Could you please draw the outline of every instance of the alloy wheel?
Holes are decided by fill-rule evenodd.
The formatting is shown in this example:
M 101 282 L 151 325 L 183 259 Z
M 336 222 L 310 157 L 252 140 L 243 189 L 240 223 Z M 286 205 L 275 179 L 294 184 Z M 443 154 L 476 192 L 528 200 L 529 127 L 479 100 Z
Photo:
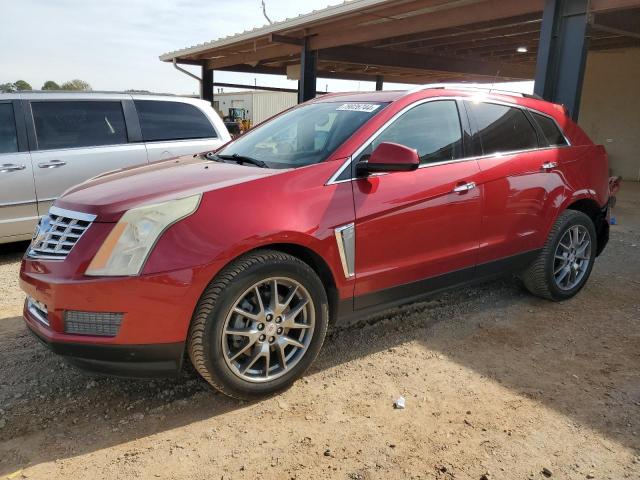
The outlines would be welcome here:
M 256 283 L 242 293 L 235 301 L 225 320 L 222 338 L 222 348 L 225 361 L 234 374 L 244 380 L 252 382 L 264 382 L 273 380 L 284 375 L 297 365 L 304 355 L 313 337 L 315 322 L 315 308 L 311 297 L 307 290 L 297 281 L 287 277 L 271 277 Z
M 579 285 L 588 270 L 591 259 L 591 238 L 587 229 L 581 225 L 573 225 L 562 236 L 556 248 L 554 259 L 553 273 L 555 282 L 558 287 L 563 290 L 570 290 Z

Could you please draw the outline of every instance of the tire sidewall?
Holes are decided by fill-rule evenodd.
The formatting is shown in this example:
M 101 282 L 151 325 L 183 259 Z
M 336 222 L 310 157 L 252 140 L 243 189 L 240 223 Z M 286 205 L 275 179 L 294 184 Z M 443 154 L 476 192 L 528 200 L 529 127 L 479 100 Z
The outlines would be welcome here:
M 597 247 L 597 235 L 594 224 L 588 216 L 581 212 L 573 211 L 571 215 L 567 216 L 563 221 L 552 237 L 549 253 L 547 257 L 545 266 L 548 288 L 554 300 L 562 300 L 570 298 L 577 294 L 585 284 L 589 278 L 595 262 Z M 556 250 L 560 241 L 569 228 L 578 225 L 584 226 L 587 230 L 590 236 L 591 242 L 591 253 L 587 270 L 579 283 L 570 290 L 564 290 L 558 287 L 553 274 Z
M 219 296 L 206 321 L 204 341 L 205 365 L 216 381 L 223 384 L 225 392 L 242 398 L 261 397 L 277 392 L 287 387 L 303 374 L 316 358 L 322 346 L 328 325 L 328 304 L 325 290 L 317 275 L 306 264 L 292 260 L 258 263 L 241 272 Z M 224 324 L 228 313 L 235 304 L 239 296 L 256 283 L 268 277 L 288 277 L 301 283 L 308 291 L 313 301 L 315 312 L 315 323 L 313 336 L 305 354 L 295 366 L 286 374 L 272 381 L 262 383 L 246 381 L 237 376 L 226 363 L 222 346 Z

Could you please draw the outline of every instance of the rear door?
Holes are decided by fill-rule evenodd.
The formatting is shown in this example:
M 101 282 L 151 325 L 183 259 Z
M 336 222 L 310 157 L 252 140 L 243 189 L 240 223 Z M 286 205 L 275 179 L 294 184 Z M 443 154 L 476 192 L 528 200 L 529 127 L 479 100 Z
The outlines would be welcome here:
M 489 102 L 465 102 L 475 132 L 474 137 L 476 152 L 480 156 L 478 163 L 482 172 L 481 179 L 484 189 L 482 227 L 480 242 L 479 263 L 491 269 L 491 263 L 497 260 L 513 261 L 516 268 L 518 262 L 527 262 L 527 255 L 544 245 L 549 218 L 554 218 L 557 207 L 557 198 L 563 195 L 564 185 L 558 165 L 557 150 L 546 148 L 546 141 L 540 138 L 529 112 L 516 106 Z
M 211 120 L 196 105 L 171 99 L 155 100 L 136 99 L 135 104 L 139 119 L 142 136 L 147 148 L 149 162 L 154 162 L 180 156 L 214 150 L 227 140 L 220 135 L 214 127 Z
M 38 213 L 31 159 L 28 149 L 20 100 L 0 100 L 0 244 L 20 237 L 32 233 L 38 217 Z
M 36 150 L 32 152 L 36 189 L 40 214 L 45 213 L 53 201 L 69 188 L 99 174 L 123 168 L 147 164 L 146 148 L 142 142 L 132 143 L 125 119 L 123 100 L 114 98 L 96 100 L 86 97 L 86 99 L 53 99 L 49 100 L 31 99 L 30 106 L 33 122 L 32 128 Z

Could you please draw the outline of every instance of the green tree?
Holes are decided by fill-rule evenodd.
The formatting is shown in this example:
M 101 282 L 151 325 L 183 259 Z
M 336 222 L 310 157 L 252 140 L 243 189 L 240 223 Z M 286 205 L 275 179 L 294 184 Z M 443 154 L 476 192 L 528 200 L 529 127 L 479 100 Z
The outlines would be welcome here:
M 0 84 L 0 93 L 11 93 L 16 91 L 16 87 L 14 83 L 9 82 L 7 83 Z
M 27 82 L 23 80 L 17 80 L 14 85 L 15 85 L 16 90 L 21 91 L 25 91 L 32 90 L 32 89 L 31 85 Z
M 59 90 L 62 88 L 54 81 L 49 80 L 44 83 L 42 87 L 42 90 Z
M 82 80 L 78 79 L 75 79 L 70 81 L 64 82 L 61 86 L 61 90 L 87 91 L 92 90 L 90 84 Z

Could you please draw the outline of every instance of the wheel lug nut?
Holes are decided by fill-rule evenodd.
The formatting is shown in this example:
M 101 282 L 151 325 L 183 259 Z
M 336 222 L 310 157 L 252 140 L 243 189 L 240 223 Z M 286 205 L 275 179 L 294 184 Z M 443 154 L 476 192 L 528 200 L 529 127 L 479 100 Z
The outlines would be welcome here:
M 283 330 L 283 328 L 281 327 L 277 329 L 277 334 L 282 334 Z
M 271 321 L 273 318 L 274 317 L 270 314 L 269 313 L 266 317 L 267 322 L 268 321 Z
M 266 338 L 266 337 L 264 334 L 260 335 L 259 340 L 259 341 L 263 342 Z
M 262 331 L 264 328 L 264 324 L 258 324 L 257 329 L 258 327 L 258 330 Z
M 275 336 L 274 338 L 273 336 L 269 338 L 269 343 L 273 343 L 275 340 Z
M 282 317 L 278 316 L 277 318 L 276 316 L 275 322 L 277 323 L 281 323 L 282 321 Z

